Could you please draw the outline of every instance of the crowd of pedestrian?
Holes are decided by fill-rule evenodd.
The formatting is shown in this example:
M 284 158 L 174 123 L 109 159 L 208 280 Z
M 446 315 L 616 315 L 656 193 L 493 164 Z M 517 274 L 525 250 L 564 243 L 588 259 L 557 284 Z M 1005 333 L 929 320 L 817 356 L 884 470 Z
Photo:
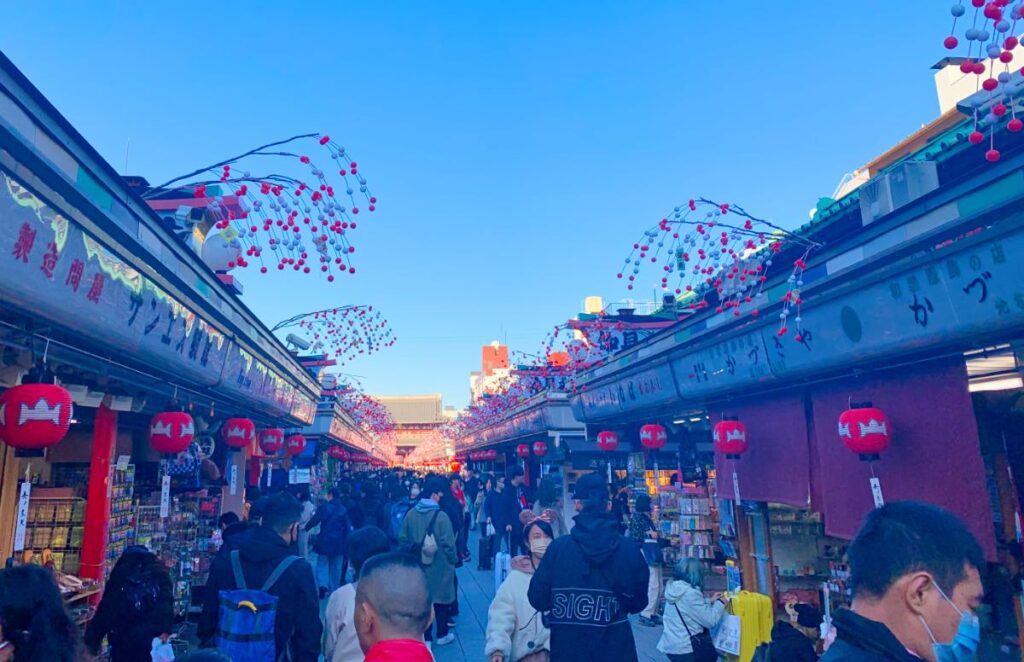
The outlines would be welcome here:
M 568 527 L 556 481 L 545 476 L 532 494 L 517 466 L 505 475 L 419 475 L 398 470 L 346 475 L 315 504 L 306 488 L 258 496 L 242 514 L 225 513 L 220 520 L 220 547 L 214 556 L 197 631 L 202 648 L 181 660 L 290 660 L 296 662 L 425 662 L 433 660 L 431 648 L 451 644 L 458 606 L 457 567 L 470 560 L 469 532 L 479 531 L 479 567 L 490 567 L 507 553 L 508 575 L 501 579 L 489 608 L 482 659 L 491 662 L 626 662 L 639 659 L 630 617 L 639 613 L 639 624 L 664 626 L 656 648 L 671 662 L 700 662 L 716 658 L 709 634 L 726 615 L 729 596 L 705 591 L 705 563 L 685 557 L 663 571 L 658 532 L 644 497 L 631 504 L 596 472 L 576 481 L 569 506 L 577 511 Z M 901 662 L 977 659 L 980 634 L 975 613 L 981 602 L 984 558 L 976 540 L 955 517 L 933 506 L 907 502 L 890 504 L 872 512 L 849 549 L 853 604 L 834 615 L 832 632 L 822 645 L 823 614 L 810 604 L 786 604 L 767 642 L 755 651 L 755 662 L 814 661 L 825 647 L 823 662 L 878 661 Z M 129 547 L 115 565 L 95 614 L 83 635 L 66 611 L 51 570 L 31 565 L 0 570 L 0 662 L 88 661 L 108 644 L 112 662 L 147 660 L 174 635 L 173 590 L 164 564 L 145 547 Z M 670 572 L 661 612 L 661 572 Z

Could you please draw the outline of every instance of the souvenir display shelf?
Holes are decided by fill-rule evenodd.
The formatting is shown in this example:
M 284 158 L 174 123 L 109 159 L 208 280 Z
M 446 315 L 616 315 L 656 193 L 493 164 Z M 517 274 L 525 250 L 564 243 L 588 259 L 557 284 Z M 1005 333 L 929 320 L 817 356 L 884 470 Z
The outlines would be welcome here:
M 50 561 L 55 571 L 68 574 L 77 575 L 80 569 L 82 544 L 84 535 L 84 525 L 86 500 L 78 497 L 38 497 L 34 496 L 30 498 L 25 539 L 25 550 L 32 553 L 33 557 L 41 556 L 44 550 L 51 550 Z
M 121 467 L 114 465 L 111 469 L 111 498 L 107 553 L 106 558 L 106 572 L 108 576 L 123 552 L 128 546 L 134 543 L 135 531 L 135 512 L 133 504 L 135 469 L 134 465 L 130 464 Z
M 136 508 L 136 526 L 135 539 L 138 544 L 145 545 L 160 557 L 168 569 L 172 584 L 175 602 L 175 613 L 179 616 L 186 616 L 191 602 L 192 584 L 199 521 L 198 514 L 198 498 L 188 495 L 179 495 L 172 498 L 167 518 L 160 518 L 160 505 L 141 505 Z

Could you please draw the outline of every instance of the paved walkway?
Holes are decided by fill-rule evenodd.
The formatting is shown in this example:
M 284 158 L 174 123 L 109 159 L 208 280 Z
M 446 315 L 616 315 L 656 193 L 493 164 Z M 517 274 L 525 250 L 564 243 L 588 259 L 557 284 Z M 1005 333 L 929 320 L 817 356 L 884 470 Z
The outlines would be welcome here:
M 478 571 L 475 555 L 470 562 L 457 570 L 460 613 L 455 620 L 457 624 L 454 630 L 457 639 L 451 644 L 433 650 L 437 662 L 483 662 L 488 608 L 494 596 L 494 571 Z M 636 616 L 632 617 L 634 634 L 638 645 L 640 662 L 666 662 L 667 658 L 657 651 L 656 646 L 661 633 L 661 627 L 650 628 L 636 625 Z M 469 549 L 476 551 L 478 535 L 474 533 L 471 537 Z

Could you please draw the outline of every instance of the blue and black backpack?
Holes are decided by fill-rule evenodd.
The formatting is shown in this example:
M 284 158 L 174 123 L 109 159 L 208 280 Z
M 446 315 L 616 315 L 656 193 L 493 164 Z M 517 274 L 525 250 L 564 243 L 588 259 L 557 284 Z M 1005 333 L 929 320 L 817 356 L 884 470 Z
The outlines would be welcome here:
M 219 615 L 215 647 L 233 660 L 244 660 L 248 662 L 276 662 L 275 625 L 278 597 L 268 593 L 291 564 L 299 560 L 299 556 L 290 556 L 283 559 L 270 575 L 260 590 L 247 589 L 242 570 L 238 550 L 233 550 L 230 556 L 236 586 L 235 590 L 223 590 L 219 592 Z

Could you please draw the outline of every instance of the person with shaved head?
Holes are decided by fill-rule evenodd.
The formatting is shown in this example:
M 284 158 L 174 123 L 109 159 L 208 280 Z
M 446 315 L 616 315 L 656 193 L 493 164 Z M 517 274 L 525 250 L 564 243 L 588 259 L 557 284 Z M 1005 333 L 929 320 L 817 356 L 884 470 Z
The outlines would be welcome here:
M 417 560 L 403 553 L 387 553 L 375 556 L 366 561 L 359 574 L 356 592 L 354 622 L 361 649 L 366 654 L 365 662 L 432 662 L 433 658 L 423 639 L 424 632 L 431 622 L 431 599 L 425 574 Z

